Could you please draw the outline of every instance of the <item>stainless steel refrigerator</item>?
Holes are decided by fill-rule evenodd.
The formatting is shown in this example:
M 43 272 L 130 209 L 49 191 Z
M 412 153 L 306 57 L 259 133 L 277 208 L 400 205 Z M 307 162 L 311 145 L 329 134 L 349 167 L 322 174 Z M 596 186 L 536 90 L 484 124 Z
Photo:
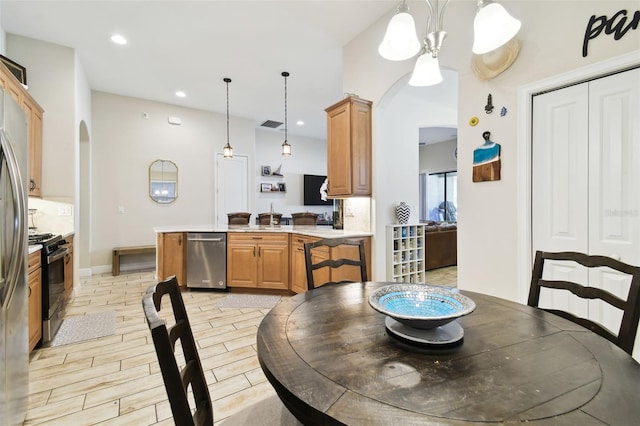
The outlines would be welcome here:
M 0 260 L 0 426 L 21 425 L 25 419 L 28 394 L 28 293 L 27 268 L 27 200 L 26 196 L 27 170 L 27 120 L 23 111 L 10 95 L 0 90 Z

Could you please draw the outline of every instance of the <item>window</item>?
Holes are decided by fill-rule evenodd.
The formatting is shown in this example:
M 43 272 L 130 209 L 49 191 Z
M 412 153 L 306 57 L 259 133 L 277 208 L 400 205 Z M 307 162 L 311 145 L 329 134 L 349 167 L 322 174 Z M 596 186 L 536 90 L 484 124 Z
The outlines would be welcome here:
M 424 221 L 428 220 L 457 222 L 457 171 L 450 171 L 428 174 L 420 174 L 420 220 Z

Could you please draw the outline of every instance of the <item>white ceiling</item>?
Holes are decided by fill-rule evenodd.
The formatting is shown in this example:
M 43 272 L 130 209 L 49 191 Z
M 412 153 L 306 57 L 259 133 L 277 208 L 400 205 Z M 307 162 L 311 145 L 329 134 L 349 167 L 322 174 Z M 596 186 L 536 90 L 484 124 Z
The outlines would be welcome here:
M 253 118 L 257 127 L 265 120 L 284 121 L 284 80 L 280 72 L 288 70 L 288 133 L 324 139 L 326 135 L 325 108 L 342 98 L 342 46 L 383 16 L 391 16 L 398 0 L 351 0 L 223 1 L 211 0 L 189 1 L 150 1 L 144 0 L 112 1 L 90 0 L 64 1 L 55 0 L 35 1 L 1 0 L 0 6 L 1 25 L 6 32 L 74 48 L 84 69 L 91 89 L 226 114 L 226 88 L 223 78 L 229 76 L 230 115 Z M 130 41 L 126 46 L 114 45 L 109 37 L 117 31 Z M 174 93 L 179 90 L 186 92 L 187 98 L 177 98 Z M 299 119 L 306 123 L 302 128 L 295 125 Z

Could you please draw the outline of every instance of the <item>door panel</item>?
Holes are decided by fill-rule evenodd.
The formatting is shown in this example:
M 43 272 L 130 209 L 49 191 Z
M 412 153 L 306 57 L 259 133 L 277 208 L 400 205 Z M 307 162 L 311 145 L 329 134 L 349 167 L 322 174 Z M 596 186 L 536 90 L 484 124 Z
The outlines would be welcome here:
M 535 119 L 533 125 L 532 172 L 532 219 L 534 226 L 532 234 L 533 250 L 558 251 L 585 251 L 587 246 L 587 218 L 585 214 L 588 188 L 587 151 L 588 125 L 587 121 L 588 89 L 585 84 L 541 95 L 535 97 L 533 111 Z
M 640 89 L 640 68 L 590 82 L 589 129 L 589 252 L 617 258 L 627 263 L 640 265 Z
M 249 212 L 249 207 L 248 156 L 235 155 L 233 158 L 225 158 L 220 154 L 216 154 L 216 195 L 215 199 L 216 213 L 216 224 L 221 225 L 226 225 L 228 221 L 227 213 L 234 212 Z
M 640 264 L 640 106 L 640 68 L 620 73 L 534 97 L 532 136 L 532 250 L 561 251 L 568 250 L 613 257 L 634 265 Z M 606 268 L 586 271 L 581 267 L 572 267 L 555 262 L 545 274 L 545 279 L 557 279 L 574 281 L 586 285 L 602 288 L 622 298 L 627 297 L 631 279 Z M 598 301 L 572 303 L 568 292 L 548 290 L 541 294 L 541 306 L 562 309 L 593 320 L 614 331 L 620 329 L 621 311 Z

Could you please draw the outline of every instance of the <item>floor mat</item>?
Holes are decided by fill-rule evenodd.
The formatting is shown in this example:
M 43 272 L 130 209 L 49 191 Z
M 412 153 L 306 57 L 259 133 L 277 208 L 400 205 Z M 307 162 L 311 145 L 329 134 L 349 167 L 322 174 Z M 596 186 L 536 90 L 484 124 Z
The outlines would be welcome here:
M 109 336 L 115 334 L 116 323 L 115 322 L 115 313 L 114 311 L 100 313 L 83 315 L 66 318 L 63 322 L 51 343 L 50 346 L 58 346 L 76 343 L 101 337 Z
M 217 302 L 217 308 L 273 308 L 280 300 L 281 296 L 264 295 L 236 294 L 232 294 Z

